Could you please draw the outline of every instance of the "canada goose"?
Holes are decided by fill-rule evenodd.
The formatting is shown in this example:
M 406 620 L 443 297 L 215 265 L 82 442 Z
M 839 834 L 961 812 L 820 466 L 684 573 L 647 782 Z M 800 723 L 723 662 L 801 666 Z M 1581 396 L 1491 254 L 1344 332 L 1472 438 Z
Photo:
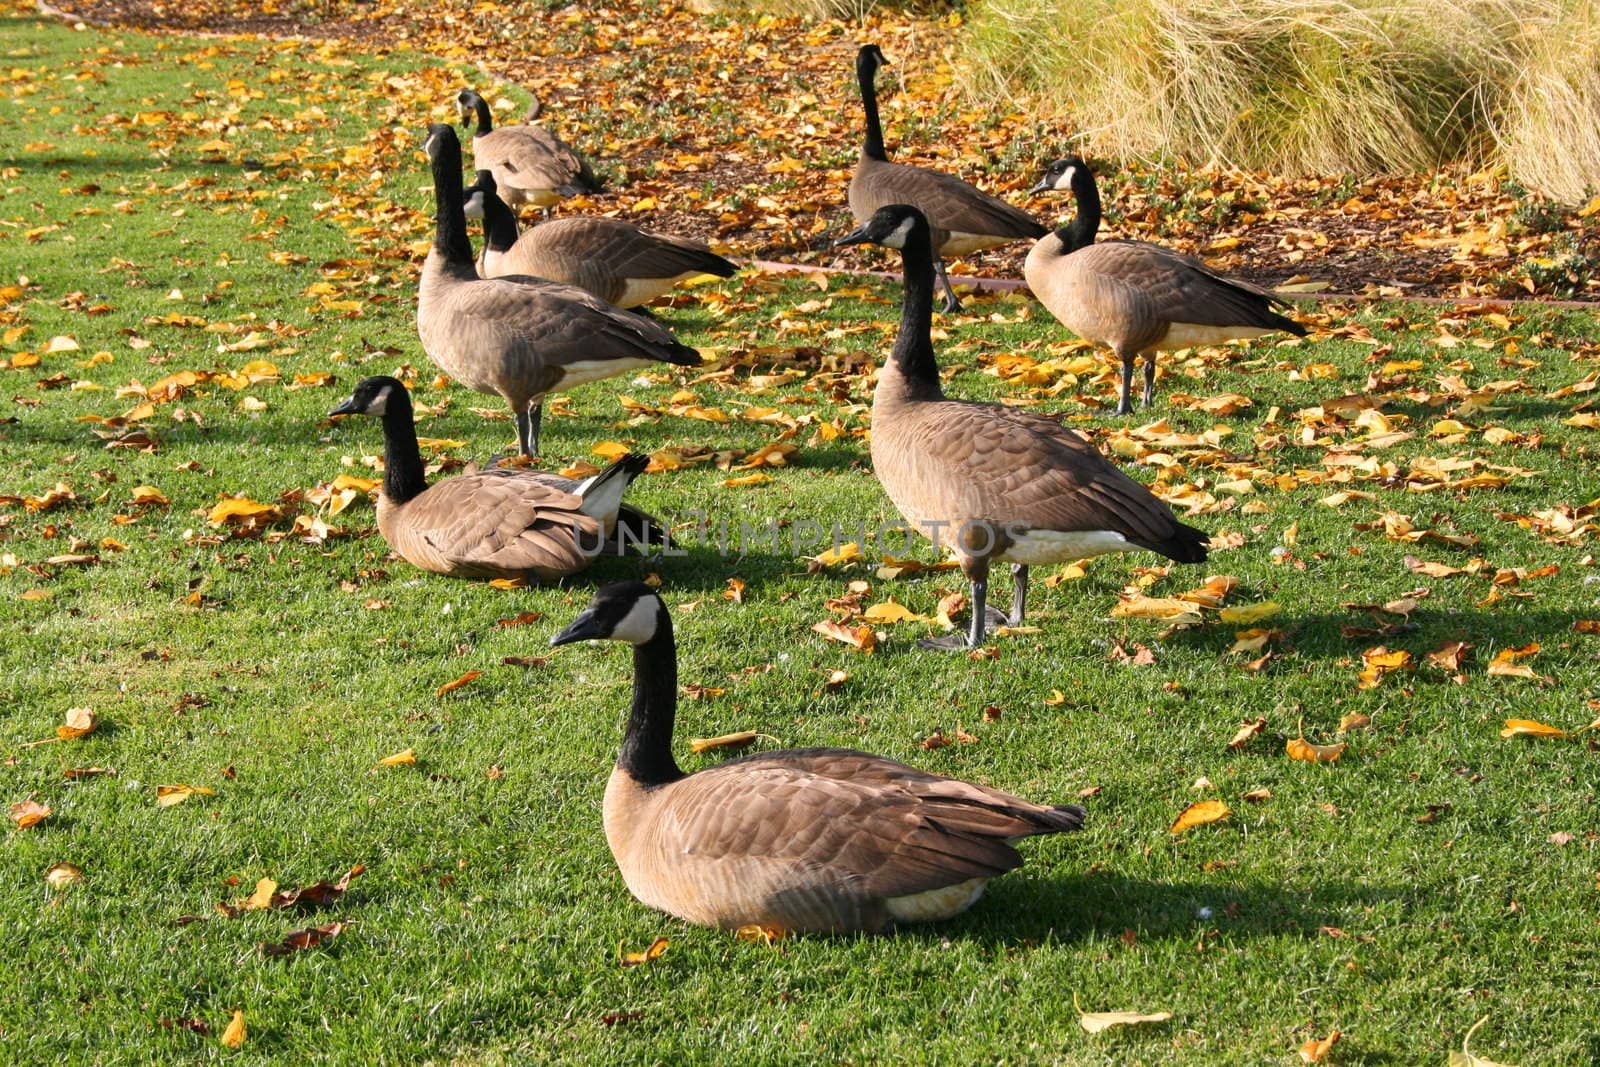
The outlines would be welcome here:
M 1205 561 L 1207 534 L 1177 521 L 1168 506 L 1102 456 L 1089 441 L 1051 419 L 1002 405 L 946 399 L 942 390 L 930 334 L 934 282 L 930 228 L 920 210 L 905 204 L 879 209 L 865 225 L 838 241 L 844 244 L 873 243 L 902 250 L 904 269 L 903 309 L 897 340 L 878 377 L 871 417 L 871 455 L 876 476 L 910 527 L 954 552 L 972 588 L 970 633 L 925 640 L 922 647 L 952 648 L 980 646 L 988 626 L 987 585 L 992 562 L 1011 561 L 1015 585 L 1011 615 L 994 619 L 1015 626 L 1023 621 L 1029 566 L 1144 548 L 1180 562 Z
M 551 391 L 609 377 L 659 362 L 692 366 L 700 361 L 695 349 L 679 344 L 666 328 L 643 317 L 612 306 L 582 289 L 529 277 L 479 279 L 466 232 L 459 142 L 452 127 L 438 123 L 430 127 L 425 147 L 431 159 L 436 198 L 436 234 L 421 276 L 417 315 L 418 332 L 425 352 L 447 374 L 470 389 L 506 398 L 516 418 L 522 453 L 537 456 L 543 396 Z
M 465 189 L 466 216 L 483 218 L 484 241 L 478 264 L 481 276 L 529 275 L 579 287 L 618 307 L 631 308 L 650 302 L 684 280 L 701 275 L 731 277 L 738 268 L 700 242 L 649 233 L 623 220 L 604 217 L 569 217 L 543 222 L 519 237 L 516 216 L 497 194 L 497 183 L 490 171 L 479 169 L 474 184 Z
M 1080 829 L 1085 811 L 1076 805 L 1042 806 L 984 786 L 946 778 L 863 752 L 829 748 L 776 751 L 733 760 L 686 776 L 675 763 L 671 748 L 677 690 L 676 656 L 672 622 L 663 602 L 642 582 L 605 585 L 576 619 L 550 641 L 554 647 L 582 640 L 616 639 L 634 645 L 633 705 L 604 799 L 604 827 L 609 845 L 629 889 L 641 902 L 690 922 L 729 930 L 754 923 L 781 931 L 879 931 L 891 922 L 937 921 L 965 910 L 979 898 L 988 880 L 1022 864 L 1011 843 L 1018 838 Z
M 633 533 L 649 528 L 648 517 L 622 504 L 622 495 L 648 462 L 646 456 L 627 454 L 581 484 L 542 472 L 497 468 L 463 474 L 427 485 L 413 420 L 413 408 L 408 389 L 395 378 L 379 375 L 361 380 L 350 397 L 329 413 L 330 417 L 360 414 L 381 417 L 385 442 L 385 472 L 376 508 L 379 531 L 397 554 L 422 570 L 459 577 L 554 579 L 576 573 L 606 549 L 619 522 Z
M 1281 331 L 1304 337 L 1307 328 L 1271 309 L 1289 302 L 1253 285 L 1221 276 L 1199 259 L 1151 243 L 1120 240 L 1094 243 L 1101 218 L 1101 203 L 1094 174 L 1082 159 L 1070 157 L 1054 161 L 1030 192 L 1071 189 L 1076 201 L 1076 216 L 1071 222 L 1039 240 L 1027 256 L 1024 273 L 1030 289 L 1057 319 L 1088 342 L 1109 345 L 1121 361 L 1122 373 L 1118 415 L 1128 414 L 1134 360 L 1144 356 L 1143 407 L 1153 401 L 1157 352 Z
M 935 266 L 946 295 L 943 311 L 948 314 L 960 309 L 960 303 L 946 275 L 943 258 L 995 247 L 1020 239 L 1041 237 L 1049 231 L 1028 213 L 952 175 L 927 168 L 890 162 L 885 148 L 877 104 L 875 77 L 878 66 L 889 64 L 876 44 L 861 45 L 855 64 L 865 114 L 866 130 L 861 152 L 849 186 L 848 199 L 856 223 L 863 226 L 876 210 L 891 204 L 906 203 L 918 206 L 935 231 Z
M 477 121 L 473 144 L 475 166 L 494 172 L 503 199 L 513 207 L 528 203 L 546 210 L 567 196 L 601 191 L 602 185 L 595 177 L 587 160 L 543 126 L 523 124 L 494 128 L 489 104 L 473 89 L 465 89 L 458 94 L 456 105 L 463 127 Z

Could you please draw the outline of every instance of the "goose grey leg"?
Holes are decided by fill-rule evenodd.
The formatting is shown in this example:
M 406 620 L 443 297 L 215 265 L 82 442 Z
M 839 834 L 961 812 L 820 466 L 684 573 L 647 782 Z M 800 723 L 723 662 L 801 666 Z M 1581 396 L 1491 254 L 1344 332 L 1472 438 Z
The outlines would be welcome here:
M 1134 358 L 1132 354 L 1121 356 L 1121 388 L 1119 404 L 1116 415 L 1126 415 L 1132 413 L 1131 396 L 1131 388 L 1134 366 Z
M 536 401 L 526 409 L 515 416 L 520 446 L 522 454 L 531 458 L 537 458 L 542 420 L 542 402 Z
M 1141 403 L 1141 407 L 1147 407 L 1153 402 L 1156 376 L 1156 356 L 1154 352 L 1145 353 L 1143 372 L 1143 391 Z
M 968 634 L 952 633 L 938 637 L 919 640 L 917 644 L 919 648 L 933 650 L 953 650 L 978 648 L 982 645 L 988 622 L 988 609 L 986 604 L 987 588 L 987 577 L 971 579 L 971 620 Z
M 1014 584 L 1014 593 L 1010 617 L 1007 621 L 1007 625 L 1014 626 L 1022 626 L 1025 616 L 1025 604 L 1029 582 L 1029 567 L 1024 564 L 1012 564 L 1012 573 Z
M 944 314 L 951 314 L 961 310 L 961 304 L 948 277 L 945 266 L 941 257 L 935 255 L 934 262 L 937 274 L 946 295 L 945 303 L 942 310 Z

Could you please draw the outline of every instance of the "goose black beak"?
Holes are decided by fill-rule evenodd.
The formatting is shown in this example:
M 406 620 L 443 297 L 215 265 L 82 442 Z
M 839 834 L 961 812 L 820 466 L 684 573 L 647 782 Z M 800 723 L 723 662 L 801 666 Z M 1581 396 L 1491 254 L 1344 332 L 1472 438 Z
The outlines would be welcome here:
M 592 611 L 586 610 L 564 629 L 550 639 L 551 648 L 580 641 L 600 639 L 606 636 L 602 625 Z
M 1031 188 L 1027 192 L 1025 195 L 1033 196 L 1042 192 L 1049 191 L 1052 187 L 1048 177 L 1041 177 L 1039 181 Z
M 328 413 L 328 418 L 357 414 L 359 413 L 355 405 L 355 398 L 352 396 L 341 403 L 334 409 Z
M 866 226 L 861 226 L 833 242 L 833 247 L 871 243 L 871 238 L 867 235 Z

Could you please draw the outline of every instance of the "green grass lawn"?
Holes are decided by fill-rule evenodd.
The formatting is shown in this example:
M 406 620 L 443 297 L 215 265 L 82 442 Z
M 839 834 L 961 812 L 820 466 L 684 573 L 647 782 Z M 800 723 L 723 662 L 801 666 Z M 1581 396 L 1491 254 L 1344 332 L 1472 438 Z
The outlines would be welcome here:
M 925 614 L 961 583 L 947 571 L 880 578 L 876 557 L 811 573 L 791 543 L 726 555 L 693 528 L 695 508 L 717 521 L 875 524 L 894 517 L 865 457 L 866 369 L 893 339 L 896 287 L 748 275 L 683 296 L 661 319 L 722 359 L 706 371 L 584 387 L 545 426 L 547 463 L 601 462 L 591 447 L 758 450 L 784 428 L 744 417 L 715 422 L 624 407 L 775 408 L 799 423 L 790 464 L 750 487 L 710 464 L 645 476 L 631 498 L 678 523 L 682 555 L 603 563 L 561 587 L 509 591 L 427 575 L 388 557 L 364 498 L 325 521 L 345 534 L 310 544 L 290 527 L 308 492 L 342 474 L 373 475 L 377 424 L 323 417 L 365 373 L 409 373 L 440 457 L 480 461 L 514 440 L 497 401 L 436 381 L 412 329 L 413 263 L 431 206 L 417 135 L 459 86 L 459 72 L 416 56 L 100 33 L 15 17 L 5 20 L 7 159 L 0 180 L 1 494 L 39 499 L 64 482 L 76 498 L 46 510 L 1 506 L 0 800 L 50 806 L 38 826 L 0 831 L 0 1053 L 7 1062 L 709 1062 L 1285 1064 L 1305 1041 L 1342 1030 L 1333 1064 L 1439 1064 L 1481 1016 L 1475 1052 L 1521 1065 L 1596 1062 L 1600 1039 L 1581 1000 L 1600 978 L 1595 745 L 1588 739 L 1501 739 L 1512 716 L 1574 730 L 1600 717 L 1600 637 L 1572 626 L 1600 616 L 1595 532 L 1552 513 L 1600 497 L 1600 430 L 1565 423 L 1595 391 L 1549 396 L 1600 371 L 1593 318 L 1522 307 L 1505 319 L 1440 307 L 1307 307 L 1334 329 L 1304 342 L 1209 350 L 1171 361 L 1155 411 L 1125 420 L 1105 415 L 1111 391 L 1045 312 L 1019 297 L 976 297 L 940 343 L 954 395 L 1013 399 L 1068 413 L 1230 546 L 1205 566 L 1156 575 L 1154 556 L 1107 557 L 1033 598 L 1035 632 L 995 638 L 993 659 L 916 652 L 926 623 L 884 625 L 885 645 L 868 657 L 811 632 L 852 580 Z M 961 920 L 876 938 L 804 937 L 764 946 L 681 924 L 630 899 L 602 840 L 599 805 L 631 684 L 625 648 L 581 645 L 527 667 L 599 582 L 654 572 L 678 623 L 682 683 L 724 691 L 679 708 L 683 738 L 754 728 L 765 746 L 849 745 L 1053 802 L 1088 794 L 1085 832 L 1025 844 L 1028 861 Z M 1209 574 L 1239 579 L 1228 605 L 1279 604 L 1275 618 L 1181 629 L 1111 614 L 1123 587 L 1143 578 L 1154 598 L 1198 587 Z M 343 899 L 319 909 L 218 914 L 268 877 L 288 888 L 335 878 L 364 864 Z M 225 494 L 283 505 L 288 516 L 250 537 L 206 519 Z M 1076 1025 L 1075 1000 L 1086 1010 L 1172 1011 L 1172 1022 L 1090 1036 Z M 275 959 L 260 950 L 298 927 L 348 922 L 329 944 Z M 124 417 L 164 378 L 207 371 L 130 427 L 85 420 Z M 1408 650 L 1416 664 L 1359 689 L 1363 651 Z M 1171 836 L 1171 820 L 1201 798 L 1228 801 L 1231 818 Z M 1302 731 L 1313 742 L 1350 744 L 1336 764 L 1291 762 L 1283 747 Z M 86 738 L 30 747 L 83 705 L 102 721 Z M 1497 652 L 1533 643 L 1532 678 L 1488 673 Z M 1229 649 L 1247 626 L 1277 628 L 1267 663 Z M 1476 545 L 1386 537 L 1384 513 Z M 1458 673 L 1424 658 L 1452 640 L 1474 646 Z M 161 809 L 155 788 L 180 782 L 216 790 Z M 258 359 L 279 373 L 250 385 L 217 377 Z M 1357 420 L 1349 395 L 1378 397 L 1390 425 Z M 82 867 L 84 882 L 58 891 L 43 875 L 61 861 Z M 250 1028 L 237 1054 L 217 1040 L 235 1008 Z M 616 962 L 661 935 L 671 948 L 645 967 Z M 1237 752 L 1225 747 L 1243 719 L 1268 726 Z M 472 669 L 482 676 L 442 698 L 435 690 Z M 171 503 L 132 504 L 143 485 Z M 406 748 L 416 764 L 376 766 Z

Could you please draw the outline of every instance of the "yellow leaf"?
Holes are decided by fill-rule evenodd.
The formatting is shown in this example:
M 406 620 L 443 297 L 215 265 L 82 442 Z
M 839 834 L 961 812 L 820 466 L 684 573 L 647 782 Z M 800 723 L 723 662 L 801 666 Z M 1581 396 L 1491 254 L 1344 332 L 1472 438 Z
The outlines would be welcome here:
M 1118 1026 L 1163 1022 L 1173 1018 L 1170 1012 L 1141 1013 L 1137 1012 L 1099 1012 L 1089 1013 L 1083 1012 L 1075 992 L 1074 994 L 1074 1007 L 1078 1012 L 1078 1021 L 1083 1030 L 1091 1034 L 1099 1033 L 1107 1029 Z
M 1048 706 L 1059 706 L 1065 703 L 1066 698 L 1063 692 L 1058 689 L 1052 689 L 1049 697 L 1045 698 L 1043 702 Z
M 1341 758 L 1348 744 L 1342 742 L 1330 745 L 1318 745 L 1310 743 L 1301 738 L 1295 738 L 1286 742 L 1286 753 L 1291 760 L 1314 762 L 1332 762 Z
M 1358 712 L 1351 712 L 1346 714 L 1341 718 L 1338 728 L 1339 732 L 1343 733 L 1369 726 L 1372 720 L 1368 715 Z
M 70 886 L 84 881 L 83 871 L 77 865 L 67 862 L 61 862 L 53 865 L 47 869 L 44 876 L 47 884 L 56 889 L 64 889 Z
M 751 743 L 761 736 L 757 731 L 745 730 L 709 738 L 695 738 L 690 740 L 690 750 L 694 753 L 699 753 L 707 750 L 726 747 L 731 748 L 743 747 Z
M 10 804 L 8 811 L 9 815 L 19 830 L 29 828 L 51 816 L 52 810 L 46 805 L 36 801 L 28 800 Z
M 249 910 L 261 910 L 269 908 L 279 885 L 269 877 L 264 877 L 259 880 L 252 894 L 245 902 L 244 907 Z
M 258 502 L 244 497 L 224 499 L 214 506 L 208 516 L 208 522 L 214 526 L 221 526 L 226 524 L 247 522 L 258 519 L 264 522 L 272 522 L 282 517 L 282 512 L 275 506 Z
M 1246 625 L 1274 617 L 1282 611 L 1276 602 L 1268 600 L 1255 604 L 1220 609 L 1218 617 L 1223 623 L 1241 625 Z
M 865 653 L 870 654 L 875 650 L 877 643 L 876 635 L 870 626 L 864 625 L 853 628 L 831 621 L 822 621 L 813 625 L 812 630 L 826 637 L 852 646 Z
M 156 805 L 163 808 L 172 806 L 183 802 L 193 795 L 216 795 L 216 791 L 207 787 L 199 787 L 180 783 L 180 784 L 157 787 Z
M 454 439 L 439 439 L 428 437 L 418 437 L 418 447 L 436 450 L 457 449 L 465 447 L 466 441 Z
M 1236 750 L 1242 747 L 1265 728 L 1266 724 L 1265 718 L 1259 717 L 1253 720 L 1244 721 L 1228 743 L 1226 747 L 1230 750 Z
M 782 928 L 760 924 L 746 924 L 735 931 L 736 940 L 759 942 L 769 945 L 786 937 L 786 932 Z
M 1318 1063 L 1323 1061 L 1340 1038 L 1341 1034 L 1336 1028 L 1327 1038 L 1319 1040 L 1315 1039 L 1309 1040 L 1298 1050 L 1302 1061 L 1308 1063 Z
M 221 1036 L 220 1041 L 224 1046 L 233 1049 L 241 1048 L 247 1037 L 247 1028 L 242 1010 L 236 1009 L 233 1013 L 231 1020 Z
M 79 350 L 79 343 L 72 336 L 59 335 L 52 338 L 46 345 L 43 351 L 47 354 Z
M 910 621 L 915 622 L 927 622 L 931 621 L 925 616 L 914 613 L 903 605 L 891 600 L 868 607 L 862 614 L 862 618 L 869 622 L 885 624 Z
M 1222 820 L 1231 815 L 1231 810 L 1225 802 L 1218 800 L 1208 800 L 1191 804 L 1182 811 L 1169 828 L 1169 833 L 1174 835 L 1182 833 L 1194 827 Z
M 462 688 L 481 676 L 482 672 L 478 670 L 470 670 L 461 676 L 439 687 L 436 691 L 436 697 L 441 697 L 455 690 Z
M 497 578 L 489 580 L 487 584 L 493 588 L 503 590 L 516 590 L 528 588 L 528 583 L 525 577 L 518 576 L 511 578 Z
M 821 567 L 830 567 L 855 561 L 861 558 L 860 545 L 855 542 L 848 542 L 825 551 L 814 557 L 810 561 Z
M 130 503 L 136 506 L 159 505 L 170 505 L 170 501 L 157 487 L 146 485 L 141 485 L 133 488 L 130 492 Z
M 417 758 L 413 749 L 409 748 L 400 752 L 382 759 L 378 761 L 377 766 L 395 766 L 416 764 Z
M 1518 659 L 1532 656 L 1539 652 L 1541 647 L 1539 643 L 1535 642 L 1520 647 L 1506 648 L 1497 653 L 1487 668 L 1487 674 L 1531 678 L 1538 677 L 1531 667 L 1514 662 Z
M 632 450 L 623 443 L 614 441 L 603 441 L 591 446 L 591 453 L 600 456 L 609 461 L 613 461 L 628 453 Z
M 51 590 L 40 588 L 36 588 L 23 591 L 18 596 L 19 599 L 31 601 L 43 600 L 47 600 L 52 598 L 54 594 Z
M 76 707 L 67 709 L 64 724 L 57 727 L 57 736 L 63 740 L 71 740 L 85 735 L 94 731 L 98 724 L 95 712 L 88 707 Z
M 621 955 L 619 962 L 621 966 L 627 967 L 639 965 L 651 962 L 660 957 L 667 949 L 670 943 L 667 938 L 658 938 L 643 952 L 628 953 Z
M 740 487 L 747 487 L 757 485 L 774 480 L 771 475 L 761 472 L 757 472 L 746 476 L 724 479 L 722 483 L 725 487 L 735 488 Z
M 1199 604 L 1175 598 L 1156 598 L 1137 596 L 1120 602 L 1111 610 L 1111 616 L 1119 618 L 1135 618 L 1168 621 L 1175 623 L 1198 623 L 1202 621 Z
M 1523 736 L 1563 738 L 1568 736 L 1567 731 L 1534 720 L 1522 719 L 1506 719 L 1501 734 L 1502 739 Z

